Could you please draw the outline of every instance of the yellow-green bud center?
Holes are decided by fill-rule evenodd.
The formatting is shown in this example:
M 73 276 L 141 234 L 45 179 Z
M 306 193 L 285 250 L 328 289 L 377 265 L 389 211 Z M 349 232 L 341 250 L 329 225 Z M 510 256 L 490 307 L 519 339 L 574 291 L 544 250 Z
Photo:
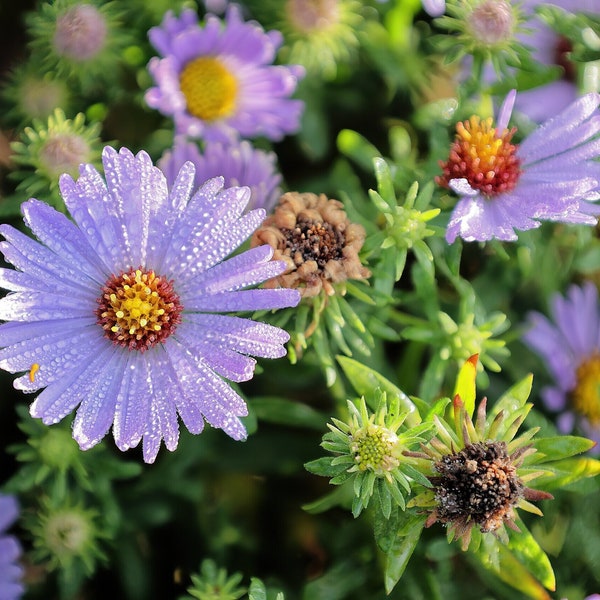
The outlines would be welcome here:
M 399 466 L 399 461 L 394 454 L 394 450 L 397 444 L 398 439 L 395 433 L 385 427 L 372 424 L 369 425 L 356 431 L 352 436 L 351 449 L 354 455 L 354 459 L 359 470 L 364 471 L 368 469 L 374 471 L 377 475 L 382 475 Z

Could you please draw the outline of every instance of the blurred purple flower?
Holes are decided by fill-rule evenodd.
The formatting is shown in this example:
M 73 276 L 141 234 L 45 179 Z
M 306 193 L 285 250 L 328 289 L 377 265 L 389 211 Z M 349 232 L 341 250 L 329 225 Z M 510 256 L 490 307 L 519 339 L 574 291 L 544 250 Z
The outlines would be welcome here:
M 201 433 L 205 421 L 239 441 L 247 436 L 240 418 L 248 413 L 245 402 L 221 377 L 237 382 L 252 379 L 256 360 L 249 355 L 270 358 L 283 357 L 289 336 L 281 329 L 244 318 L 219 313 L 293 307 L 300 301 L 297 290 L 243 289 L 278 275 L 287 268 L 283 262 L 270 260 L 274 251 L 267 245 L 228 258 L 266 218 L 264 209 L 243 213 L 250 196 L 249 188 L 224 188 L 222 178 L 209 179 L 192 197 L 194 166 L 186 163 L 169 191 L 165 177 L 146 154 L 104 148 L 103 159 L 106 183 L 91 165 L 82 165 L 78 181 L 65 174 L 60 179 L 61 194 L 74 221 L 34 198 L 22 205 L 26 223 L 39 240 L 34 240 L 7 224 L 0 227 L 6 241 L 0 245 L 6 259 L 18 270 L 0 269 L 0 284 L 12 292 L 0 300 L 0 318 L 8 322 L 0 325 L 0 367 L 10 372 L 26 372 L 15 380 L 15 387 L 28 393 L 43 389 L 31 406 L 30 413 L 48 425 L 59 421 L 77 408 L 72 434 L 83 450 L 98 444 L 112 425 L 116 445 L 123 451 L 143 441 L 144 461 L 154 462 L 162 439 L 169 450 L 175 450 L 178 440 L 178 414 L 191 433 Z
M 524 13 L 530 17 L 527 23 L 527 32 L 517 35 L 518 39 L 532 48 L 532 59 L 537 63 L 550 66 L 559 64 L 565 70 L 562 77 L 548 84 L 520 92 L 514 108 L 536 122 L 541 122 L 563 110 L 579 96 L 573 70 L 566 55 L 571 50 L 571 45 L 569 41 L 562 37 L 534 14 L 537 6 L 546 3 L 539 0 L 524 0 L 521 6 Z M 597 0 L 552 0 L 551 4 L 572 12 L 586 12 L 592 14 L 600 14 L 600 5 Z
M 19 543 L 14 536 L 6 534 L 7 529 L 12 525 L 18 516 L 19 508 L 15 497 L 7 495 L 0 494 L 0 600 L 15 600 L 20 598 L 24 591 L 23 585 L 20 582 L 23 572 L 22 567 L 18 564 L 18 560 L 21 554 L 21 548 Z
M 517 240 L 516 230 L 526 230 L 539 227 L 542 220 L 595 225 L 600 207 L 590 203 L 600 198 L 600 164 L 595 159 L 600 153 L 600 94 L 592 93 L 583 96 L 558 115 L 540 126 L 517 146 L 510 142 L 516 129 L 507 129 L 515 97 L 514 90 L 507 97 L 500 111 L 495 128 L 491 118 L 483 121 L 476 117 L 457 125 L 457 136 L 446 162 L 441 164 L 444 174 L 436 179 L 438 184 L 450 188 L 460 196 L 448 223 L 446 238 L 450 244 L 459 236 L 468 241 L 487 241 L 494 238 L 507 241 Z
M 148 66 L 157 86 L 149 89 L 145 97 L 147 104 L 174 119 L 176 133 L 212 141 L 230 142 L 239 137 L 254 137 L 262 135 L 274 141 L 299 130 L 303 101 L 290 99 L 305 71 L 301 66 L 273 66 L 275 55 L 283 40 L 281 33 L 277 31 L 265 32 L 257 22 L 244 22 L 236 5 L 229 5 L 224 22 L 214 15 L 207 15 L 204 26 L 200 26 L 195 11 L 186 8 L 177 18 L 169 10 L 160 26 L 149 30 L 149 39 L 163 58 L 153 57 Z
M 597 290 L 594 284 L 588 282 L 580 287 L 573 285 L 569 289 L 565 298 L 558 294 L 552 297 L 550 303 L 551 320 L 536 311 L 528 314 L 527 321 L 529 328 L 523 337 L 524 343 L 538 354 L 544 361 L 547 369 L 554 379 L 555 385 L 541 390 L 542 399 L 549 410 L 560 413 L 557 420 L 558 429 L 564 433 L 571 432 L 577 425 L 584 434 L 598 443 L 600 439 L 600 309 Z
M 430 16 L 434 17 L 438 17 L 444 14 L 446 6 L 445 0 L 422 0 L 422 4 L 423 8 Z
M 223 176 L 225 187 L 248 186 L 251 192 L 250 200 L 246 209 L 264 208 L 268 213 L 275 205 L 281 193 L 280 185 L 282 178 L 277 169 L 276 164 L 277 156 L 272 152 L 267 152 L 254 148 L 250 142 L 244 141 L 227 144 L 208 142 L 201 153 L 196 143 L 188 141 L 183 136 L 177 136 L 172 149 L 165 152 L 157 164 L 165 174 L 169 185 L 173 184 L 180 169 L 186 161 L 192 162 L 196 168 L 195 185 L 199 186 L 207 180 L 219 176 Z

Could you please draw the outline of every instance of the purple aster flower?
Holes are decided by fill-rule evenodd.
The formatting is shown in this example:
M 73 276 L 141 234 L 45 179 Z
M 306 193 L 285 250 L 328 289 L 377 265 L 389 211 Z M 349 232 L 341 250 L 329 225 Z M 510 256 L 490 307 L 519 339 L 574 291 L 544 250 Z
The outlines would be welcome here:
M 507 126 L 516 94 L 512 91 L 507 97 L 502 107 L 495 128 L 491 118 L 484 120 L 474 116 L 470 120 L 456 124 L 457 134 L 447 161 L 442 163 L 443 175 L 436 178 L 438 184 L 450 188 L 460 196 L 448 223 L 446 238 L 450 244 L 459 236 L 468 241 L 487 241 L 493 238 L 508 241 L 517 240 L 516 230 L 526 230 L 539 227 L 542 220 L 595 225 L 600 207 L 590 203 L 600 198 L 600 164 L 595 159 L 600 153 L 600 94 L 592 93 L 583 96 L 558 115 L 540 126 L 517 146 L 511 143 L 515 128 L 508 130 Z
M 281 33 L 277 31 L 266 32 L 255 22 L 244 22 L 236 5 L 229 5 L 224 22 L 214 15 L 207 15 L 204 26 L 199 26 L 195 11 L 186 8 L 178 18 L 168 11 L 161 26 L 152 28 L 149 33 L 150 40 L 163 58 L 154 57 L 147 66 L 157 85 L 147 91 L 145 98 L 148 105 L 174 118 L 176 133 L 207 140 L 227 142 L 239 137 L 254 137 L 262 135 L 275 141 L 299 129 L 304 102 L 290 98 L 305 70 L 300 66 L 273 66 L 276 53 L 283 41 Z
M 545 85 L 528 90 L 519 93 L 515 108 L 537 123 L 541 122 L 565 109 L 572 102 L 579 96 L 573 64 L 569 60 L 567 55 L 572 48 L 571 42 L 553 30 L 539 18 L 535 16 L 535 7 L 544 3 L 539 0 L 524 0 L 522 7 L 525 14 L 531 17 L 527 23 L 527 32 L 517 36 L 519 40 L 532 48 L 532 57 L 537 63 L 550 66 L 557 65 L 563 67 L 563 77 Z M 570 12 L 586 12 L 590 14 L 600 14 L 600 4 L 595 0 L 552 0 L 552 4 Z
M 6 534 L 6 530 L 13 524 L 18 515 L 19 509 L 15 497 L 0 494 L 0 600 L 15 600 L 21 597 L 24 591 L 23 585 L 20 582 L 23 571 L 22 567 L 17 562 L 21 554 L 21 547 L 17 540 L 14 536 Z
M 244 401 L 221 377 L 237 382 L 252 378 L 256 357 L 276 358 L 284 355 L 288 334 L 278 328 L 224 313 L 296 306 L 300 296 L 295 290 L 244 289 L 283 273 L 286 263 L 271 260 L 272 249 L 266 245 L 226 258 L 264 221 L 266 211 L 259 209 L 243 214 L 251 193 L 248 188 L 224 188 L 222 177 L 206 181 L 193 196 L 194 166 L 186 162 L 169 191 L 165 177 L 144 151 L 135 156 L 126 149 L 105 148 L 103 155 L 106 184 L 92 165 L 82 165 L 77 182 L 65 174 L 60 179 L 61 194 L 74 221 L 34 198 L 23 204 L 25 222 L 40 241 L 33 240 L 9 225 L 0 226 L 5 241 L 0 245 L 5 257 L 17 270 L 0 270 L 0 283 L 12 292 L 0 300 L 0 318 L 8 322 L 0 325 L 0 369 L 24 373 L 15 380 L 15 387 L 28 393 L 43 389 L 31 406 L 30 413 L 47 424 L 56 423 L 77 408 L 72 434 L 83 450 L 97 444 L 112 426 L 115 442 L 122 451 L 135 446 L 143 439 L 144 461 L 153 463 L 163 438 L 167 449 L 175 450 L 178 440 L 178 414 L 191 433 L 201 433 L 205 421 L 239 441 L 247 436 L 240 418 L 248 413 Z
M 565 298 L 558 294 L 552 296 L 550 306 L 551 320 L 537 312 L 529 313 L 527 320 L 530 327 L 523 337 L 523 341 L 543 359 L 549 372 L 553 377 L 555 385 L 541 390 L 542 399 L 549 410 L 560 413 L 557 420 L 558 429 L 566 433 L 578 426 L 584 434 L 598 443 L 600 438 L 600 308 L 596 286 L 589 282 L 580 287 L 573 285 L 569 289 Z
M 252 193 L 246 210 L 263 207 L 268 213 L 274 207 L 281 193 L 280 185 L 282 178 L 276 167 L 276 155 L 272 152 L 267 152 L 254 148 L 250 142 L 244 141 L 227 144 L 216 142 L 208 142 L 201 154 L 196 143 L 188 141 L 183 136 L 177 136 L 172 149 L 165 152 L 157 164 L 166 175 L 168 184 L 172 185 L 180 169 L 186 161 L 191 161 L 196 168 L 195 185 L 198 186 L 207 180 L 217 176 L 223 176 L 225 187 L 248 186 Z

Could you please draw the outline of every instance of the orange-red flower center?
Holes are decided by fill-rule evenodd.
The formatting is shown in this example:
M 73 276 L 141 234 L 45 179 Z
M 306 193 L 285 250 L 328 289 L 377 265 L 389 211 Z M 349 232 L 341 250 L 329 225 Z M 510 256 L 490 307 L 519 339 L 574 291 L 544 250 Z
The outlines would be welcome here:
M 517 146 L 510 142 L 516 129 L 505 130 L 499 135 L 493 126 L 493 120 L 489 118 L 483 121 L 477 116 L 473 116 L 467 121 L 459 122 L 456 127 L 456 137 L 451 147 L 449 158 L 446 162 L 439 162 L 444 174 L 435 178 L 436 182 L 443 187 L 449 187 L 449 182 L 454 179 L 466 179 L 472 188 L 490 197 L 512 190 L 516 186 L 521 172 L 519 159 L 516 155 Z
M 146 271 L 140 268 L 117 275 L 111 276 L 105 285 L 98 300 L 99 306 L 96 312 L 98 322 L 105 331 L 105 335 L 116 344 L 135 350 L 144 351 L 165 340 L 170 336 L 181 321 L 182 306 L 171 282 L 164 278 L 157 276 L 152 270 Z

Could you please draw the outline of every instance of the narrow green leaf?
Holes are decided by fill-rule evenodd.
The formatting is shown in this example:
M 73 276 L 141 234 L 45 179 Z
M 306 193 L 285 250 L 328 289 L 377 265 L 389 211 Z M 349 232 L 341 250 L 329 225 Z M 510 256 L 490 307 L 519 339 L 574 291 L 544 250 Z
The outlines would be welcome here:
M 390 208 L 395 208 L 397 202 L 394 190 L 393 183 L 389 166 L 383 158 L 379 157 L 375 157 L 373 160 L 375 174 L 378 184 L 378 190 L 384 201 L 388 204 Z
M 528 465 L 553 460 L 561 460 L 588 451 L 596 444 L 591 440 L 582 437 L 565 435 L 546 438 L 540 438 L 535 441 L 535 446 L 537 453 L 532 456 L 528 462 Z
M 600 461 L 590 457 L 582 457 L 580 458 L 570 458 L 543 465 L 545 471 L 551 471 L 553 474 L 543 475 L 534 480 L 535 486 L 545 490 L 549 490 L 561 488 L 585 478 L 596 476 L 600 474 Z
M 305 463 L 304 466 L 307 471 L 313 474 L 326 477 L 332 477 L 338 475 L 340 472 L 340 467 L 336 465 L 332 465 L 332 461 L 331 457 L 321 457 L 321 458 Z
M 510 388 L 502 395 L 494 405 L 488 415 L 488 423 L 491 423 L 494 418 L 501 410 L 505 410 L 505 415 L 511 415 L 524 406 L 529 396 L 532 387 L 533 375 L 530 374 Z
M 338 134 L 337 141 L 337 145 L 340 152 L 357 162 L 361 167 L 367 171 L 371 170 L 373 160 L 381 154 L 365 137 L 353 130 L 345 129 Z
M 471 554 L 480 561 L 483 566 L 493 572 L 503 581 L 524 594 L 533 600 L 551 600 L 550 596 L 541 583 L 527 569 L 508 546 L 491 536 L 485 534 L 480 537 L 485 537 L 476 553 Z
M 390 594 L 402 576 L 419 540 L 426 518 L 424 515 L 420 515 L 419 520 L 413 523 L 404 536 L 399 536 L 394 542 L 390 551 L 386 556 L 386 560 L 384 576 L 384 582 L 386 593 Z
M 521 532 L 510 531 L 508 547 L 513 554 L 524 567 L 540 582 L 549 590 L 555 590 L 556 586 L 556 581 L 552 566 L 548 557 L 528 530 L 520 519 L 517 524 Z

